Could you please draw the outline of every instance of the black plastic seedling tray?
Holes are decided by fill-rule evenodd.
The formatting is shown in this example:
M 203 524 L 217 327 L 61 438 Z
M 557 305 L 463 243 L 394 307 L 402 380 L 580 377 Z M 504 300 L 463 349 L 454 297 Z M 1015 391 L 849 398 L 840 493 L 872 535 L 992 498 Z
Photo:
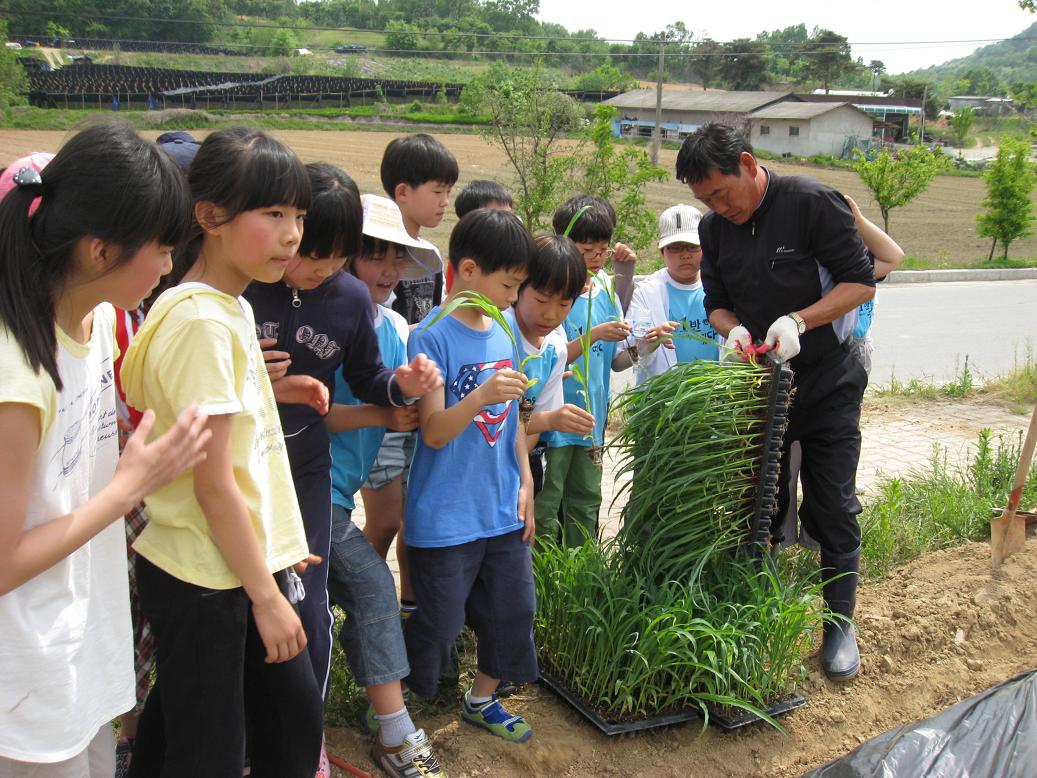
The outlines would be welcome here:
M 574 694 L 559 680 L 541 670 L 540 681 L 569 704 L 585 718 L 607 736 L 635 733 L 683 723 L 701 718 L 699 712 L 690 710 L 643 719 L 620 722 L 606 720 L 595 710 Z
M 765 430 L 762 441 L 756 499 L 751 519 L 749 540 L 757 557 L 762 556 L 763 550 L 769 547 L 771 539 L 770 526 L 772 516 L 777 510 L 778 485 L 782 447 L 788 420 L 788 414 L 791 397 L 793 372 L 787 364 L 771 360 L 770 364 L 772 371 L 768 393 Z
M 709 724 L 714 724 L 724 730 L 729 731 L 741 728 L 763 720 L 757 714 L 741 711 L 738 715 L 729 717 L 709 709 Z M 772 717 L 778 717 L 804 705 L 806 701 L 804 697 L 794 694 L 788 698 L 765 709 L 766 713 Z

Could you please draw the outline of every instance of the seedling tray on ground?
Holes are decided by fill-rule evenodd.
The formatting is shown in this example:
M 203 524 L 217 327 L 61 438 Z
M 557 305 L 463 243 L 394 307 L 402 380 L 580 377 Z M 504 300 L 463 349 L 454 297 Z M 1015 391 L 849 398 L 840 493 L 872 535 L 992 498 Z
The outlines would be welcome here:
M 738 715 L 726 716 L 710 708 L 709 713 L 709 724 L 714 724 L 726 731 L 738 729 L 763 720 L 758 715 L 738 709 Z M 766 713 L 772 717 L 780 716 L 804 705 L 806 701 L 804 697 L 794 694 L 789 697 L 765 709 Z
M 596 710 L 566 687 L 560 680 L 541 670 L 540 681 L 569 704 L 604 734 L 610 736 L 634 733 L 683 723 L 701 718 L 698 711 L 689 710 L 642 719 L 620 722 L 607 720 Z

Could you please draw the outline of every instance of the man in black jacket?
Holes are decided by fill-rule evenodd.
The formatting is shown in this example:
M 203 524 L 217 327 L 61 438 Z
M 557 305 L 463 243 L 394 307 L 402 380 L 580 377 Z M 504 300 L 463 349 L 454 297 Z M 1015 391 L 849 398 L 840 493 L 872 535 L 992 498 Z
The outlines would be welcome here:
M 676 174 L 711 211 L 700 223 L 705 307 L 712 326 L 738 351 L 761 339 L 793 367 L 795 387 L 782 460 L 783 471 L 787 471 L 789 444 L 799 439 L 802 450 L 803 502 L 799 513 L 805 528 L 820 543 L 826 605 L 849 620 L 854 610 L 861 536 L 857 516 L 862 509 L 855 495 L 855 479 L 860 450 L 860 406 L 868 375 L 846 345 L 854 326 L 857 307 L 874 296 L 874 274 L 847 204 L 839 193 L 809 178 L 778 176 L 758 164 L 746 139 L 726 125 L 707 124 L 686 139 L 677 157 Z M 822 653 L 824 671 L 834 679 L 850 679 L 859 671 L 859 655 L 853 626 L 848 621 L 825 625 Z M 787 479 L 782 478 L 777 515 L 784 515 L 789 499 Z

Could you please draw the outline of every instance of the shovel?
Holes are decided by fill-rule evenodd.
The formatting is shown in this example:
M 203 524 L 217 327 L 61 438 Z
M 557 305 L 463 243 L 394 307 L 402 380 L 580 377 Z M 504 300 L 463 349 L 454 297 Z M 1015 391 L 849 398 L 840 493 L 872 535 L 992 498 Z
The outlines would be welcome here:
M 1008 502 L 1001 515 L 991 521 L 992 570 L 997 571 L 1005 558 L 1024 548 L 1026 518 L 1018 513 L 1024 485 L 1030 468 L 1037 439 L 1037 406 L 1035 406 L 1023 445 L 1019 464 L 1017 468 Z

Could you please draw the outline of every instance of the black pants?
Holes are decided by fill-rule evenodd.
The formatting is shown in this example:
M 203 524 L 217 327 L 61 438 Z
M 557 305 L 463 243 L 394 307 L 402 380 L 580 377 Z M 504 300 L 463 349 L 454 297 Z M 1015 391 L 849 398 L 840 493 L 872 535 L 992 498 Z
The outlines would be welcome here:
M 449 666 L 450 651 L 466 622 L 477 635 L 478 669 L 491 678 L 504 679 L 520 684 L 534 682 L 539 676 L 533 633 L 535 590 L 529 544 L 521 541 L 522 529 L 502 535 L 480 539 L 451 547 L 423 548 L 407 546 L 413 588 L 419 608 L 406 621 L 404 634 L 411 673 L 405 681 L 412 692 L 426 698 L 434 697 L 444 669 Z
M 312 662 L 318 686 L 326 699 L 328 693 L 334 622 L 327 594 L 332 516 L 331 511 L 331 458 L 329 437 L 323 423 L 316 423 L 285 440 L 295 488 L 310 552 L 320 557 L 322 562 L 309 566 L 301 576 L 306 595 L 298 605 L 299 614 L 307 637 L 307 651 Z
M 285 663 L 266 664 L 266 652 L 252 616 L 251 604 L 243 589 L 213 590 L 182 582 L 138 555 L 136 573 L 142 606 L 156 636 L 158 679 L 150 691 L 139 725 L 130 774 L 132 778 L 241 778 L 245 748 L 245 721 L 248 717 L 252 777 L 257 778 L 312 778 L 317 768 L 322 739 L 322 702 L 309 657 L 304 651 Z M 286 578 L 283 572 L 275 576 L 283 592 Z
M 845 554 L 859 548 L 861 535 L 857 517 L 862 509 L 856 494 L 856 474 L 861 448 L 860 418 L 862 397 L 868 381 L 867 372 L 847 348 L 839 347 L 812 365 L 793 365 L 795 372 L 793 397 L 782 455 L 782 476 L 779 481 L 777 521 L 772 530 L 780 533 L 780 518 L 786 514 L 790 497 L 788 477 L 789 447 L 793 441 L 799 441 L 802 452 L 801 479 L 804 497 L 798 514 L 803 526 L 822 548 L 832 554 Z

